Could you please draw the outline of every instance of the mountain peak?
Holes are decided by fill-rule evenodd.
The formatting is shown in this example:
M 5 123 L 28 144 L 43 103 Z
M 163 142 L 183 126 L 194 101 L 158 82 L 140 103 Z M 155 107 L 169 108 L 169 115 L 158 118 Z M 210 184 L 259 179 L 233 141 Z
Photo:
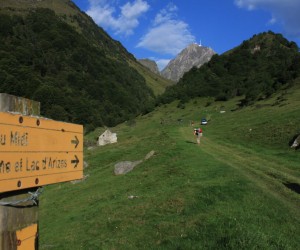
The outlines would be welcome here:
M 213 55 L 217 53 L 210 48 L 196 43 L 192 43 L 182 50 L 175 58 L 171 60 L 161 73 L 165 78 L 172 80 L 176 82 L 182 77 L 184 73 L 188 71 L 193 67 L 199 67 L 210 60 Z
M 146 67 L 151 71 L 156 74 L 159 75 L 160 75 L 160 73 L 157 65 L 155 61 L 148 59 L 138 59 L 139 62 Z

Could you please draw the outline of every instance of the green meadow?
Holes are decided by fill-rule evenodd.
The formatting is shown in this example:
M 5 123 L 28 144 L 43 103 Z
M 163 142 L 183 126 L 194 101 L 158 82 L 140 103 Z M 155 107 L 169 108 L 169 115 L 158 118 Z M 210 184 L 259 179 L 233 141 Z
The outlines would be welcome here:
M 300 152 L 290 148 L 289 143 L 293 136 L 300 133 L 300 89 L 299 85 L 281 92 L 269 99 L 260 101 L 251 106 L 242 108 L 238 106 L 240 99 L 235 99 L 225 102 L 215 102 L 208 98 L 196 99 L 179 107 L 177 102 L 159 107 L 151 113 L 126 122 L 110 129 L 118 134 L 118 143 L 90 149 L 85 148 L 84 159 L 89 165 L 84 170 L 85 180 L 76 184 L 65 183 L 46 186 L 40 199 L 39 218 L 39 241 L 40 249 L 209 249 L 300 249 Z M 114 165 L 121 161 L 134 161 L 143 159 L 152 150 L 156 151 L 154 156 L 143 162 L 126 175 L 114 175 Z M 198 127 L 202 117 L 208 118 L 208 125 L 202 126 L 203 132 L 201 144 L 197 146 L 191 122 Z M 94 144 L 96 139 L 105 129 L 100 128 L 85 136 L 86 143 Z

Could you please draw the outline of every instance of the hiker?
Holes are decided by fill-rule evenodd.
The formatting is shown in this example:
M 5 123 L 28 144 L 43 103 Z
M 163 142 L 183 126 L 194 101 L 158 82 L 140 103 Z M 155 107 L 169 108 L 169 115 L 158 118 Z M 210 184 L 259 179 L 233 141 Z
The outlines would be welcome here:
M 195 128 L 194 131 L 194 135 L 196 136 L 197 144 L 200 144 L 200 138 L 202 135 L 202 129 L 200 128 Z

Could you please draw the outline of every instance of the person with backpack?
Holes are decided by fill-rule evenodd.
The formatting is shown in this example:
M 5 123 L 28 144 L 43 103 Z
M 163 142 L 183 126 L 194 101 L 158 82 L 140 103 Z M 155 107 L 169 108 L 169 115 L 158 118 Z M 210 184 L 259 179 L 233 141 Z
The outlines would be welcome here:
M 194 131 L 194 135 L 196 136 L 197 144 L 200 144 L 200 139 L 202 135 L 202 129 L 200 128 L 195 128 Z

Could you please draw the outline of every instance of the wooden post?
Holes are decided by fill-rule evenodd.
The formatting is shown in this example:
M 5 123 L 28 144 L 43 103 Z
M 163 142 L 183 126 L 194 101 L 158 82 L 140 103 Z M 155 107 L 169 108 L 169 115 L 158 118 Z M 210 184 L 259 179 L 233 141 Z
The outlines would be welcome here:
M 20 205 L 12 206 L 0 206 L 0 250 L 28 249 L 26 250 L 37 249 L 37 228 L 36 226 L 38 222 L 38 204 L 33 206 L 31 201 Z M 15 112 L 24 115 L 29 115 L 40 116 L 40 103 L 27 99 L 6 94 L 0 93 L 0 112 Z M 29 195 L 28 192 L 34 192 L 37 188 L 33 188 L 29 189 L 25 189 L 16 191 L 0 193 L 0 202 L 8 202 L 26 199 Z
M 0 94 L 0 250 L 30 250 L 37 249 L 38 204 L 33 204 L 36 198 L 38 187 L 40 186 L 81 179 L 83 178 L 83 126 L 81 125 L 56 121 L 50 119 L 39 117 L 40 104 L 30 100 L 5 94 Z

